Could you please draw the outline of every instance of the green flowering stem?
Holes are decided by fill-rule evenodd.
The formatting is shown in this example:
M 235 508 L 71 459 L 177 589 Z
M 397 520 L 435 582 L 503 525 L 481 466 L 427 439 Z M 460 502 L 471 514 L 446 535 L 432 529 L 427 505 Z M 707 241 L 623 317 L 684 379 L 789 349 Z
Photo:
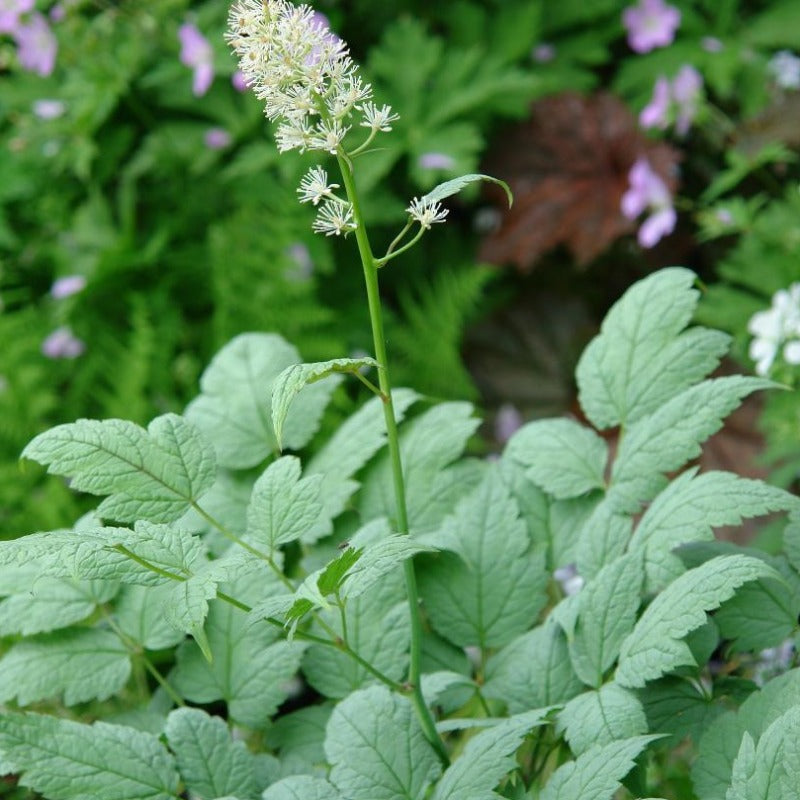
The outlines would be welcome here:
M 380 366 L 378 376 L 382 399 L 387 436 L 387 443 L 392 471 L 397 517 L 396 522 L 398 533 L 409 534 L 409 529 L 405 488 L 396 419 L 392 399 L 378 282 L 377 271 L 379 265 L 372 252 L 365 226 L 350 161 L 343 154 L 338 154 L 337 159 L 348 199 L 351 204 L 356 227 L 355 234 L 364 274 L 373 339 L 374 355 Z M 408 683 L 412 691 L 411 698 L 425 734 L 444 764 L 449 764 L 449 755 L 436 729 L 434 720 L 422 695 L 420 681 L 421 671 L 422 627 L 417 586 L 413 560 L 408 558 L 404 563 L 406 590 L 410 611 L 410 642 Z

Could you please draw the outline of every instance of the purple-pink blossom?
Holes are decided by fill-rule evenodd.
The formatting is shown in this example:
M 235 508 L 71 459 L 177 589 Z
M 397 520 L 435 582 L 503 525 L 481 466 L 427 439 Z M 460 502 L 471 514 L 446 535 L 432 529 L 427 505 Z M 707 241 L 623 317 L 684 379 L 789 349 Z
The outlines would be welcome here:
M 63 299 L 78 293 L 82 291 L 86 286 L 87 282 L 84 276 L 77 274 L 73 274 L 56 279 L 53 284 L 50 290 L 51 296 L 55 299 Z
M 34 0 L 0 0 L 0 33 L 14 33 L 20 23 L 20 16 L 33 10 L 34 6 Z
M 193 92 L 195 96 L 202 96 L 208 91 L 214 78 L 213 51 L 209 42 L 195 25 L 190 23 L 185 23 L 178 29 L 178 35 L 181 46 L 180 59 L 183 64 L 193 70 Z
M 531 58 L 538 63 L 547 63 L 552 61 L 556 56 L 556 50 L 555 46 L 549 43 L 543 42 L 534 47 L 531 52 Z
M 35 12 L 26 24 L 18 24 L 13 33 L 17 46 L 17 54 L 19 62 L 23 69 L 37 73 L 42 76 L 49 76 L 54 70 L 58 46 L 57 41 L 45 17 Z
M 627 8 L 623 11 L 622 20 L 627 32 L 628 43 L 632 50 L 639 53 L 645 53 L 657 48 L 666 46 L 672 43 L 681 20 L 681 14 L 678 9 L 665 3 L 661 0 L 640 0 L 638 4 Z
M 230 145 L 232 138 L 228 131 L 222 128 L 215 127 L 207 130 L 204 136 L 204 142 L 207 148 L 214 150 L 219 150 L 227 148 Z
M 63 115 L 66 110 L 66 106 L 63 101 L 56 99 L 40 99 L 33 102 L 32 109 L 35 116 L 43 120 L 50 120 L 55 119 Z
M 664 129 L 668 126 L 672 92 L 670 83 L 667 78 L 660 76 L 655 83 L 652 97 L 649 103 L 640 111 L 639 122 L 644 129 L 657 128 Z
M 239 92 L 243 92 L 247 90 L 248 86 L 244 73 L 240 70 L 236 70 L 233 74 L 231 78 L 231 82 L 234 88 Z
M 63 326 L 53 331 L 43 342 L 41 346 L 42 353 L 47 357 L 53 359 L 73 359 L 78 357 L 85 352 L 85 343 L 74 335 L 69 327 Z
M 494 435 L 498 442 L 505 444 L 511 437 L 523 424 L 524 420 L 518 409 L 510 403 L 504 403 L 498 410 L 495 418 L 494 427 Z
M 633 220 L 648 210 L 649 215 L 639 229 L 637 238 L 641 246 L 647 248 L 653 247 L 659 240 L 673 231 L 676 223 L 677 217 L 669 190 L 662 178 L 655 172 L 647 159 L 640 156 L 628 172 L 629 188 L 623 195 L 621 202 L 621 211 L 626 218 Z
M 640 113 L 639 122 L 643 128 L 656 128 L 665 129 L 673 118 L 676 132 L 682 137 L 687 134 L 697 114 L 702 94 L 703 79 L 699 72 L 691 65 L 683 65 L 671 82 L 662 76 L 657 79 L 651 100 Z
M 419 166 L 424 169 L 432 169 L 445 170 L 452 169 L 455 164 L 453 157 L 445 153 L 437 152 L 428 152 L 420 155 L 418 161 Z

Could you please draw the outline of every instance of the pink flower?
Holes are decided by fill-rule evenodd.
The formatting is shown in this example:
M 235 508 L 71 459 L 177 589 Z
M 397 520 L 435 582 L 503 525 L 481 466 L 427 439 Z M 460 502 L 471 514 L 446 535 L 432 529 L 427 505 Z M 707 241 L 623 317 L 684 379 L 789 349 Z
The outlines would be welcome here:
M 195 25 L 187 23 L 179 27 L 178 35 L 181 46 L 180 60 L 186 66 L 193 69 L 193 92 L 195 96 L 202 96 L 207 92 L 214 78 L 213 57 L 213 51 L 210 44 Z
M 75 274 L 73 275 L 65 276 L 57 279 L 53 284 L 50 290 L 51 296 L 55 299 L 62 299 L 81 292 L 85 287 L 87 282 L 85 277 L 81 275 Z
M 55 119 L 63 115 L 66 110 L 66 106 L 64 102 L 56 99 L 41 99 L 34 102 L 32 108 L 34 115 L 43 120 L 50 120 Z
M 232 139 L 230 134 L 227 130 L 217 127 L 208 129 L 205 134 L 204 139 L 206 147 L 213 150 L 219 150 L 227 148 L 230 144 Z
M 536 45 L 531 52 L 531 58 L 538 63 L 547 63 L 553 60 L 556 56 L 556 50 L 555 46 L 549 43 L 541 43 Z
M 0 33 L 14 33 L 18 27 L 20 15 L 32 11 L 34 7 L 34 0 L 0 0 Z
M 650 214 L 640 228 L 637 237 L 640 245 L 645 248 L 653 247 L 660 239 L 673 231 L 677 220 L 676 214 L 668 188 L 659 175 L 654 171 L 646 158 L 640 156 L 629 171 L 629 188 L 621 199 L 621 211 L 626 218 L 633 220 L 645 211 L 649 210 Z
M 683 65 L 671 83 L 665 77 L 659 77 L 655 85 L 652 100 L 641 112 L 639 118 L 640 125 L 644 128 L 656 128 L 664 129 L 669 125 L 670 117 L 674 114 L 676 134 L 683 136 L 687 134 L 697 113 L 701 96 L 703 80 L 699 72 L 690 65 Z
M 435 152 L 428 152 L 419 156 L 418 163 L 421 168 L 435 170 L 445 170 L 452 169 L 455 163 L 453 157 L 445 153 Z
M 231 82 L 234 88 L 239 92 L 243 92 L 247 90 L 248 86 L 244 74 L 241 70 L 236 70 L 238 71 L 234 72 L 231 78 Z
M 672 82 L 672 94 L 677 107 L 677 112 L 675 128 L 679 136 L 686 136 L 697 113 L 703 82 L 702 76 L 692 65 L 683 65 Z
M 671 89 L 670 82 L 663 76 L 658 78 L 655 84 L 652 98 L 648 105 L 640 112 L 639 123 L 644 129 L 655 128 L 665 129 L 669 122 L 669 114 L 671 102 Z
M 701 39 L 701 45 L 704 50 L 709 53 L 717 53 L 724 50 L 724 43 L 718 38 L 710 36 L 706 36 Z
M 517 408 L 510 404 L 505 403 L 498 408 L 494 423 L 494 435 L 498 442 L 505 444 L 511 437 L 524 423 L 523 417 Z
M 67 327 L 60 327 L 52 332 L 43 342 L 41 348 L 42 353 L 47 357 L 53 359 L 73 359 L 82 355 L 85 350 L 85 343 L 73 335 L 71 329 Z
M 667 5 L 661 0 L 640 0 L 638 5 L 628 7 L 623 11 L 622 20 L 628 34 L 627 38 L 629 45 L 635 52 L 645 53 L 657 48 L 671 44 L 681 20 L 681 13 L 677 8 Z
M 21 66 L 26 70 L 36 72 L 42 76 L 49 76 L 54 70 L 57 51 L 57 42 L 46 19 L 41 15 L 35 12 L 27 24 L 19 24 L 13 32 L 18 48 L 17 54 Z

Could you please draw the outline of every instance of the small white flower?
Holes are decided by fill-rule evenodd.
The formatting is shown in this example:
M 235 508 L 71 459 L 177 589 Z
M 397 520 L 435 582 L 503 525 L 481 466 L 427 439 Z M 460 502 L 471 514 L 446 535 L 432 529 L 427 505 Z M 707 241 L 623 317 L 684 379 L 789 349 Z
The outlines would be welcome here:
M 784 360 L 790 364 L 800 364 L 800 283 L 794 283 L 786 290 L 780 290 L 773 295 L 771 308 L 754 314 L 747 325 L 748 331 L 754 336 L 749 349 L 749 355 L 756 363 L 755 372 L 763 376 L 768 374 L 779 352 L 783 353 Z
M 786 49 L 775 54 L 770 60 L 767 67 L 779 87 L 785 89 L 800 89 L 800 58 Z
M 425 197 L 421 198 L 414 198 L 411 202 L 410 206 L 406 209 L 407 213 L 426 230 L 430 229 L 432 224 L 444 222 L 447 215 L 449 213 L 447 209 L 443 209 L 438 202 L 431 202 Z
M 391 124 L 399 119 L 399 115 L 392 113 L 391 107 L 387 105 L 383 105 L 380 109 L 372 102 L 368 102 L 361 105 L 361 110 L 364 116 L 364 120 L 360 124 L 364 127 L 368 127 L 374 131 L 380 131 L 387 132 L 391 130 Z
M 313 132 L 304 120 L 290 120 L 280 124 L 275 134 L 275 138 L 277 146 L 279 152 L 286 152 L 295 149 L 303 152 L 310 147 L 313 137 Z
M 331 121 L 321 121 L 316 125 L 314 135 L 312 136 L 310 145 L 311 149 L 322 150 L 326 151 L 334 155 L 336 154 L 350 126 L 344 126 L 337 120 Z
M 326 236 L 337 235 L 346 235 L 356 229 L 357 225 L 353 218 L 352 206 L 348 203 L 340 201 L 325 200 L 319 209 L 317 216 L 311 227 L 316 232 L 325 234 Z
M 576 564 L 569 564 L 555 570 L 553 574 L 554 579 L 560 584 L 562 590 L 566 596 L 571 596 L 578 593 L 582 588 L 584 584 L 583 576 L 578 575 Z
M 339 184 L 329 184 L 327 172 L 319 166 L 310 169 L 302 179 L 299 187 L 297 191 L 300 196 L 300 203 L 310 202 L 316 207 L 321 200 L 332 195 L 334 189 L 339 188 Z

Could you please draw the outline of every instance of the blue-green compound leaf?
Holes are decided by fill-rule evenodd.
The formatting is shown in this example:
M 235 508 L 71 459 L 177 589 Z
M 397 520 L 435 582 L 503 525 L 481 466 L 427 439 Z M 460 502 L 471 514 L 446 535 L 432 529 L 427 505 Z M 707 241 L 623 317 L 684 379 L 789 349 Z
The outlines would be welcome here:
M 255 757 L 248 750 L 244 742 L 232 740 L 228 727 L 221 718 L 210 716 L 200 709 L 182 708 L 172 712 L 167 719 L 165 733 L 168 743 L 176 758 L 178 768 L 188 790 L 200 800 L 210 800 L 227 795 L 235 795 L 243 800 L 255 800 L 258 796 L 255 768 Z
M 707 380 L 676 395 L 652 414 L 639 420 L 629 428 L 620 445 L 612 473 L 609 497 L 621 511 L 636 512 L 641 504 L 655 496 L 666 484 L 665 473 L 678 469 L 701 452 L 700 444 L 720 428 L 725 417 L 740 405 L 743 398 L 754 391 L 778 387 L 775 383 L 765 379 L 737 375 Z
M 272 423 L 278 447 L 281 448 L 283 426 L 289 412 L 290 405 L 298 393 L 307 385 L 315 383 L 333 374 L 356 374 L 359 370 L 369 367 L 380 368 L 379 362 L 370 357 L 343 358 L 320 362 L 295 364 L 284 369 L 275 379 L 272 385 Z
M 66 629 L 17 642 L 0 660 L 0 703 L 15 699 L 22 707 L 38 701 L 62 696 L 66 706 L 93 700 L 104 700 L 120 690 L 128 680 L 131 668 L 129 654 L 116 635 L 108 631 L 92 628 Z
M 504 648 L 489 658 L 486 671 L 486 681 L 483 692 L 486 697 L 504 700 L 511 713 L 563 703 L 578 695 L 584 687 L 572 668 L 565 637 L 560 627 L 549 616 L 545 623 L 518 637 Z
M 275 548 L 301 538 L 316 522 L 322 514 L 323 506 L 320 500 L 320 486 L 323 476 L 315 475 L 301 479 L 301 466 L 298 458 L 291 456 L 285 456 L 273 462 L 255 482 L 247 511 L 247 540 L 271 553 Z
M 422 201 L 430 204 L 438 202 L 459 192 L 467 186 L 473 183 L 483 181 L 489 182 L 501 186 L 506 194 L 510 208 L 513 202 L 513 195 L 508 185 L 503 181 L 497 178 L 483 174 L 468 174 L 447 181 L 438 185 L 423 197 Z
M 634 628 L 640 597 L 643 574 L 641 558 L 636 555 L 625 555 L 606 566 L 584 586 L 578 597 L 579 611 L 574 631 L 569 643 L 571 659 L 576 673 L 585 684 L 598 688 L 602 683 L 604 674 L 611 666 L 618 656 L 622 642 Z
M 669 486 L 655 498 L 642 517 L 630 542 L 630 551 L 644 551 L 647 591 L 659 590 L 684 571 L 680 558 L 670 551 L 682 544 L 713 539 L 713 527 L 739 524 L 743 519 L 797 507 L 798 499 L 787 492 L 759 481 L 744 479 L 731 473 L 711 471 L 697 476 L 696 470 L 689 470 L 671 482 Z
M 219 464 L 230 469 L 242 469 L 255 466 L 278 449 L 271 419 L 271 393 L 274 380 L 284 369 L 302 360 L 295 348 L 276 334 L 252 334 L 239 335 L 217 353 L 201 377 L 201 394 L 187 408 L 186 415 L 203 431 L 214 446 Z M 316 431 L 323 411 L 336 384 L 335 379 L 312 385 L 293 403 L 283 426 L 283 445 L 291 449 L 302 448 Z
M 638 688 L 682 665 L 693 665 L 695 661 L 683 637 L 706 621 L 706 612 L 717 608 L 743 584 L 761 577 L 780 577 L 777 572 L 760 559 L 744 555 L 718 556 L 696 568 L 688 571 L 671 583 L 647 608 L 631 633 L 622 644 L 615 680 L 624 687 Z
M 179 779 L 172 756 L 154 735 L 123 726 L 97 722 L 90 726 L 63 719 L 33 714 L 3 714 L 0 718 L 0 749 L 6 762 L 22 773 L 21 785 L 30 787 L 51 800 L 95 800 L 99 798 L 119 800 L 175 800 L 179 797 L 178 790 Z
M 691 288 L 696 277 L 690 270 L 669 267 L 635 283 L 612 308 L 602 324 L 601 332 L 584 351 L 576 371 L 581 405 L 590 421 L 600 430 L 619 424 L 627 425 L 653 412 L 662 404 L 711 372 L 727 349 L 728 337 L 720 332 L 695 329 L 681 333 L 691 319 L 699 293 Z
M 439 759 L 422 732 L 410 701 L 405 697 L 394 694 L 382 686 L 375 686 L 352 693 L 335 707 L 328 724 L 324 750 L 331 765 L 330 780 L 348 800 L 422 800 L 427 788 L 440 774 Z
M 262 796 L 262 800 L 344 800 L 343 796 L 337 791 L 335 787 L 326 780 L 308 775 L 292 775 L 273 784 L 265 790 Z
M 645 747 L 660 736 L 637 736 L 602 745 L 594 746 L 580 755 L 575 761 L 566 763 L 557 769 L 548 782 L 540 796 L 541 800 L 611 800 L 621 781 L 634 766 L 634 760 Z
M 604 474 L 608 453 L 606 442 L 592 430 L 572 420 L 564 418 L 540 420 L 528 423 L 515 433 L 510 440 L 504 456 L 527 466 L 526 477 L 557 499 L 566 499 L 583 495 L 595 489 L 604 488 Z
M 546 722 L 546 715 L 553 709 L 544 708 L 526 712 L 502 721 L 469 740 L 457 760 L 447 769 L 437 785 L 432 800 L 495 800 L 500 797 L 492 789 L 517 765 L 515 754 L 524 739 L 532 729 Z
M 529 628 L 544 604 L 547 576 L 544 566 L 544 552 L 533 550 L 517 505 L 497 468 L 490 468 L 481 484 L 459 503 L 453 516 L 449 518 L 435 537 L 436 544 L 451 551 L 431 557 L 419 574 L 420 591 L 434 627 L 441 635 L 458 646 L 501 647 Z
M 749 733 L 745 733 L 736 759 L 733 764 L 731 786 L 726 795 L 726 800 L 796 800 L 800 783 L 800 706 L 795 706 L 777 719 L 766 729 L 756 745 Z
M 559 714 L 559 728 L 564 730 L 564 734 L 574 754 L 579 755 L 595 745 L 601 745 L 646 733 L 648 729 L 647 720 L 641 703 L 635 694 L 612 682 L 604 685 L 599 689 L 584 693 L 572 699 Z
M 101 421 L 85 420 L 58 426 L 37 436 L 21 455 L 48 466 L 48 472 L 69 477 L 73 489 L 97 495 L 108 495 L 96 511 L 102 518 L 124 522 L 143 520 L 166 523 L 178 519 L 215 482 L 216 470 L 213 450 L 193 424 L 178 415 L 167 414 L 153 420 L 146 430 L 131 422 L 114 419 Z

